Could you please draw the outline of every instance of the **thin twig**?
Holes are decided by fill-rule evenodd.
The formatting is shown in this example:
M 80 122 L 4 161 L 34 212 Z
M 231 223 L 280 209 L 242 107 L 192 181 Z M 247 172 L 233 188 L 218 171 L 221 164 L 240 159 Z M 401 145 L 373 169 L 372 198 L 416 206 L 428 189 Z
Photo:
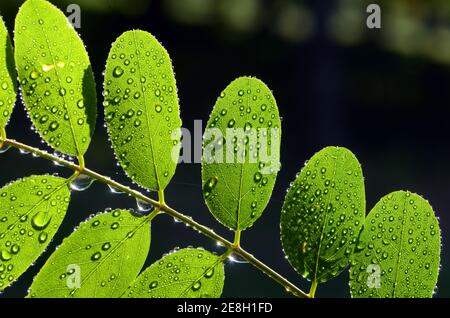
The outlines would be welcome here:
M 248 252 L 239 245 L 229 241 L 216 233 L 211 229 L 195 221 L 190 217 L 183 214 L 175 210 L 166 204 L 152 199 L 139 192 L 96 172 L 47 152 L 30 146 L 11 139 L 7 139 L 0 138 L 1 143 L 32 154 L 41 158 L 49 160 L 90 177 L 110 186 L 118 191 L 126 193 L 141 201 L 145 202 L 152 205 L 157 209 L 166 214 L 171 216 L 188 225 L 205 236 L 221 244 L 229 250 L 237 254 L 282 286 L 289 292 L 294 295 L 301 298 L 309 298 L 310 296 L 301 290 L 299 288 Z

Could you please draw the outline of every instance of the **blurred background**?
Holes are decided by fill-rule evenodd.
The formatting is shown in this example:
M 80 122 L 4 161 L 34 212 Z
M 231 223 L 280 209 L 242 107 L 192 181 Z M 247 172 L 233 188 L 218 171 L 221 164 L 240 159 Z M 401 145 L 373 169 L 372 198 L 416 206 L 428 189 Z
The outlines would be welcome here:
M 279 237 L 279 216 L 286 189 L 306 160 L 323 147 L 329 145 L 350 147 L 362 164 L 366 182 L 367 212 L 386 193 L 402 189 L 420 193 L 430 201 L 440 219 L 443 246 L 441 266 L 436 297 L 450 297 L 450 195 L 450 143 L 448 121 L 450 117 L 450 3 L 446 0 L 398 0 L 392 1 L 338 0 L 118 0 L 52 0 L 64 12 L 69 4 L 78 4 L 81 9 L 81 27 L 78 31 L 87 46 L 98 84 L 99 114 L 96 133 L 86 158 L 89 167 L 125 183 L 129 182 L 116 163 L 104 126 L 101 92 L 102 74 L 111 43 L 124 31 L 137 28 L 149 31 L 159 39 L 171 55 L 177 79 L 184 128 L 193 129 L 193 120 L 200 119 L 206 121 L 217 97 L 230 81 L 241 75 L 251 75 L 262 79 L 273 91 L 283 117 L 282 165 L 272 198 L 262 218 L 243 234 L 243 246 L 304 290 L 309 290 L 309 283 L 295 273 L 284 257 Z M 0 297 L 23 297 L 34 276 L 57 245 L 72 232 L 74 227 L 91 214 L 109 207 L 136 208 L 136 202 L 124 195 L 111 193 L 106 186 L 95 182 L 87 191 L 74 193 L 66 219 L 53 242 L 32 268 Z M 233 233 L 219 225 L 208 211 L 202 197 L 200 164 L 181 164 L 165 195 L 169 204 L 230 239 Z M 213 242 L 166 216 L 160 216 L 154 222 L 152 228 L 152 243 L 148 265 L 175 247 L 198 246 L 220 253 L 222 249 Z M 281 287 L 248 264 L 227 263 L 224 297 L 290 297 Z M 71 172 L 45 161 L 11 149 L 0 156 L 0 185 L 27 175 L 57 172 L 68 177 Z M 9 137 L 46 149 L 37 134 L 31 131 L 23 106 L 18 102 L 7 130 Z M 315 294 L 319 297 L 349 297 L 348 270 L 321 286 Z M 11 33 L 18 8 L 23 1 L 0 0 L 0 11 Z M 371 2 L 381 5 L 381 29 L 368 29 L 366 25 L 366 8 Z

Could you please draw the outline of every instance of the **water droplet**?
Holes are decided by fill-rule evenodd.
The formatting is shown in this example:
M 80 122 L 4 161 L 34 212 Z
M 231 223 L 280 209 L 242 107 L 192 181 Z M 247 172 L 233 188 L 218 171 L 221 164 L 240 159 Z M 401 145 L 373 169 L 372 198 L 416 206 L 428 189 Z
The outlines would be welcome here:
M 194 291 L 198 291 L 201 287 L 201 283 L 202 282 L 199 281 L 195 282 L 192 286 L 192 290 Z
M 0 149 L 0 154 L 5 153 L 9 148 L 10 150 L 10 146 L 5 144 L 1 146 Z
M 210 268 L 205 274 L 204 276 L 209 279 L 210 278 L 214 275 L 214 268 Z
M 7 262 L 5 261 L 9 261 L 12 257 L 11 255 L 7 250 L 3 249 L 0 252 L 0 258 L 1 260 Z
M 41 211 L 37 213 L 32 217 L 32 226 L 37 230 L 42 230 L 46 228 L 49 224 L 51 220 L 52 216 L 49 212 L 50 211 Z
M 155 105 L 155 110 L 158 114 L 159 113 L 163 110 L 162 109 L 161 105 Z
M 81 174 L 70 184 L 70 188 L 75 191 L 84 191 L 90 187 L 95 180 L 87 175 Z
M 38 241 L 41 243 L 43 243 L 47 241 L 48 235 L 46 232 L 41 232 L 38 237 Z
M 31 71 L 30 78 L 30 79 L 35 80 L 38 78 L 39 78 L 39 73 L 35 71 L 33 71 L 32 73 Z
M 262 178 L 262 174 L 260 172 L 256 172 L 254 175 L 254 181 L 258 183 Z
M 156 281 L 154 281 L 150 283 L 149 288 L 152 289 L 156 288 L 158 286 L 158 282 Z
M 105 251 L 109 250 L 111 248 L 111 244 L 108 242 L 104 243 L 102 246 L 102 250 Z
M 245 264 L 249 262 L 240 256 L 240 255 L 234 253 L 227 258 L 233 263 L 241 264 Z
M 209 196 L 214 188 L 217 184 L 218 182 L 218 178 L 216 177 L 211 177 L 205 184 L 203 190 L 204 194 L 206 198 L 209 197 Z
M 102 256 L 100 252 L 98 252 L 94 253 L 91 257 L 91 260 L 94 261 L 98 261 L 101 257 Z
M 119 223 L 117 222 L 115 222 L 111 225 L 111 229 L 115 229 L 119 228 Z
M 113 71 L 113 75 L 114 77 L 118 77 L 122 76 L 124 72 L 122 68 L 120 66 L 116 66 L 118 67 L 115 67 Z
M 49 125 L 49 130 L 53 132 L 57 130 L 59 126 L 59 123 L 55 121 L 53 122 Z
M 150 203 L 148 203 L 139 199 L 136 199 L 136 203 L 139 211 L 142 212 L 148 212 L 154 209 L 153 205 Z

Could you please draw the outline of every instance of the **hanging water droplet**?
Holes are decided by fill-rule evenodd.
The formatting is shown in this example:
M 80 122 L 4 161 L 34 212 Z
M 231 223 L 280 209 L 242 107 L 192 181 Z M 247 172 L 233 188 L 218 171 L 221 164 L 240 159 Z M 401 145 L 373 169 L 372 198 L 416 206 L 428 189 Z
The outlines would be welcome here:
M 9 148 L 10 150 L 10 146 L 5 144 L 3 144 L 0 148 L 0 154 L 5 153 Z
M 153 204 L 145 202 L 139 199 L 136 199 L 137 206 L 139 211 L 142 212 L 148 212 L 154 209 Z
M 118 194 L 122 194 L 123 192 L 110 185 L 108 185 L 108 187 L 111 193 Z
M 234 253 L 232 254 L 227 258 L 233 263 L 244 264 L 248 263 L 249 262 L 240 256 L 240 255 Z
M 95 180 L 87 175 L 81 174 L 70 184 L 70 188 L 75 191 L 84 191 L 90 187 Z

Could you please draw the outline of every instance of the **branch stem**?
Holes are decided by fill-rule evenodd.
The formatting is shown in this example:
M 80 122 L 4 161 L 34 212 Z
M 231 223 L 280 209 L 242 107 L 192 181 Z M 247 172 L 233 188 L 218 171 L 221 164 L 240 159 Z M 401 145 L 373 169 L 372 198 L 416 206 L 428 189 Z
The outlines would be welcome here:
M 164 195 L 159 191 L 159 196 L 158 201 L 150 198 L 139 192 L 85 167 L 83 161 L 79 162 L 79 165 L 44 151 L 19 142 L 15 140 L 6 138 L 6 134 L 2 134 L 0 140 L 0 144 L 8 145 L 15 148 L 32 154 L 41 158 L 55 162 L 76 172 L 72 177 L 82 173 L 98 181 L 108 185 L 137 199 L 152 205 L 155 207 L 155 215 L 160 211 L 184 223 L 205 236 L 213 240 L 227 248 L 227 253 L 236 253 L 256 268 L 264 273 L 276 282 L 284 287 L 289 292 L 295 296 L 302 298 L 310 298 L 310 295 L 305 293 L 292 283 L 255 257 L 240 246 L 240 232 L 236 231 L 235 241 L 231 242 L 223 237 L 217 234 L 211 229 L 195 221 L 190 217 L 183 214 L 173 209 L 164 202 Z

